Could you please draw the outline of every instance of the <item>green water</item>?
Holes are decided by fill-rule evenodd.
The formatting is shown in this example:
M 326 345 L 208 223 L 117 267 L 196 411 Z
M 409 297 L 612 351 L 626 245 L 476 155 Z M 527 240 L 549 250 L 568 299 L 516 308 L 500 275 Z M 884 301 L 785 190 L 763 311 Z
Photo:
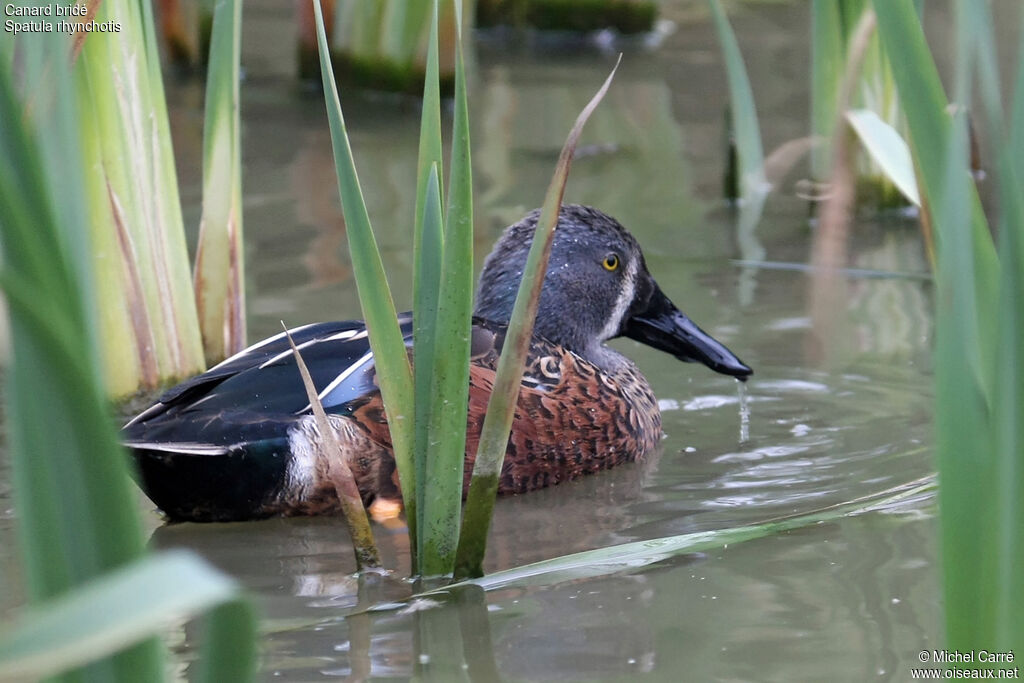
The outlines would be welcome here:
M 476 43 L 471 77 L 478 265 L 503 227 L 539 204 L 567 129 L 623 50 L 623 67 L 586 131 L 565 200 L 597 206 L 625 224 L 643 244 L 650 270 L 677 305 L 756 369 L 747 391 L 749 437 L 744 440 L 736 382 L 628 341 L 616 343 L 649 377 L 662 406 L 667 439 L 645 462 L 498 503 L 487 564 L 490 571 L 619 543 L 742 525 L 859 498 L 931 473 L 931 284 L 915 223 L 897 218 L 858 221 L 853 234 L 839 326 L 826 330 L 807 312 L 812 277 L 782 264 L 807 263 L 813 227 L 793 185 L 805 173 L 800 165 L 771 195 L 755 240 L 737 240 L 734 214 L 720 202 L 726 90 L 713 31 L 678 0 L 664 7 L 678 25 L 656 50 L 634 41 L 606 51 L 592 45 L 484 37 Z M 191 547 L 244 583 L 266 618 L 262 680 L 409 679 L 418 665 L 436 680 L 624 680 L 829 681 L 907 680 L 921 650 L 940 647 L 942 638 L 933 496 L 921 496 L 886 509 L 603 577 L 466 595 L 433 609 L 379 611 L 342 618 L 360 605 L 405 599 L 412 590 L 398 575 L 359 587 L 344 526 L 334 519 L 289 519 L 240 524 L 164 526 L 144 501 L 155 547 Z M 244 188 L 250 339 L 276 333 L 281 319 L 290 325 L 359 316 L 337 197 L 324 107 L 290 80 L 291 31 L 272 2 L 246 3 L 243 98 Z M 342 90 L 342 98 L 363 185 L 399 307 L 410 301 L 412 187 L 419 120 L 416 101 Z M 757 97 L 767 151 L 807 131 L 807 6 L 757 3 L 734 19 Z M 187 222 L 198 223 L 201 87 L 180 83 L 169 90 Z M 9 476 L 0 460 L 0 614 L 9 615 L 23 594 L 14 561 Z M 404 530 L 376 526 L 384 562 L 402 572 L 410 566 Z M 186 663 L 193 655 L 191 629 L 175 651 Z M 776 267 L 743 265 L 764 260 Z

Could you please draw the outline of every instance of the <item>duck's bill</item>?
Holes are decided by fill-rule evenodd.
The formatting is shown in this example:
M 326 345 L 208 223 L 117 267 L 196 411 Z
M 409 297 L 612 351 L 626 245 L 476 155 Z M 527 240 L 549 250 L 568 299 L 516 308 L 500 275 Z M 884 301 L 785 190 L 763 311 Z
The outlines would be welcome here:
M 622 335 L 668 353 L 685 362 L 699 362 L 717 372 L 745 381 L 754 371 L 732 353 L 728 348 L 701 329 L 672 303 L 660 289 L 656 288 L 645 310 L 631 317 L 626 323 L 622 331 Z

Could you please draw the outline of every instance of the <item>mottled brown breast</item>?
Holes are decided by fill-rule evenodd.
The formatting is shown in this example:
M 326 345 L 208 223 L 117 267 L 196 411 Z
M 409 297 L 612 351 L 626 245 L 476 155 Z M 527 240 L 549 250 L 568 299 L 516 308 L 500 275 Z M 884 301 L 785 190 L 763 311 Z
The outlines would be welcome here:
M 553 485 L 639 458 L 655 446 L 661 435 L 661 420 L 656 401 L 646 380 L 631 362 L 626 361 L 617 373 L 607 374 L 575 354 L 543 340 L 533 340 L 526 367 L 499 485 L 500 493 L 518 493 Z M 475 357 L 471 373 L 465 481 L 467 487 L 496 368 L 496 353 Z M 495 339 L 495 348 L 500 348 L 500 340 Z
M 499 493 L 520 493 L 552 485 L 636 459 L 653 449 L 661 437 L 661 419 L 656 400 L 645 378 L 629 360 L 616 372 L 609 374 L 575 354 L 544 340 L 536 339 L 532 342 L 499 484 Z M 476 326 L 473 331 L 464 487 L 467 489 L 504 336 L 504 328 Z M 391 450 L 391 441 L 379 393 L 375 392 L 350 404 L 351 418 L 375 442 Z M 378 492 L 364 491 L 364 496 L 398 497 L 398 485 L 393 460 L 382 467 L 388 476 L 367 477 L 365 482 L 389 480 Z

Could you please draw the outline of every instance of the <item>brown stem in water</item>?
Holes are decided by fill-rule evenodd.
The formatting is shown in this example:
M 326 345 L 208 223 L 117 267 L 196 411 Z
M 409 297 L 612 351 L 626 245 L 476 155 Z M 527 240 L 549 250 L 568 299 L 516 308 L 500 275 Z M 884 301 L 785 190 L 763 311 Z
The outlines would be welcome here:
M 315 445 L 328 464 L 328 475 L 335 488 L 353 543 L 358 569 L 377 569 L 382 566 L 367 515 L 352 471 L 342 456 L 340 444 L 324 410 L 307 367 L 287 328 L 282 321 L 282 325 L 296 359 L 297 366 L 302 378 L 316 422 L 321 441 Z

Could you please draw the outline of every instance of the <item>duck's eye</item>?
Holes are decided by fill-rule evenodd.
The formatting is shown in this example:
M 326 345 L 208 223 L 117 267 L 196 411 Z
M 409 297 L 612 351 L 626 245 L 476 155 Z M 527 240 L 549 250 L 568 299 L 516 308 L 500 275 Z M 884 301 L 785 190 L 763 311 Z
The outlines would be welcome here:
M 606 270 L 611 271 L 615 271 L 619 266 L 619 257 L 613 253 L 606 256 L 603 261 L 602 264 Z

